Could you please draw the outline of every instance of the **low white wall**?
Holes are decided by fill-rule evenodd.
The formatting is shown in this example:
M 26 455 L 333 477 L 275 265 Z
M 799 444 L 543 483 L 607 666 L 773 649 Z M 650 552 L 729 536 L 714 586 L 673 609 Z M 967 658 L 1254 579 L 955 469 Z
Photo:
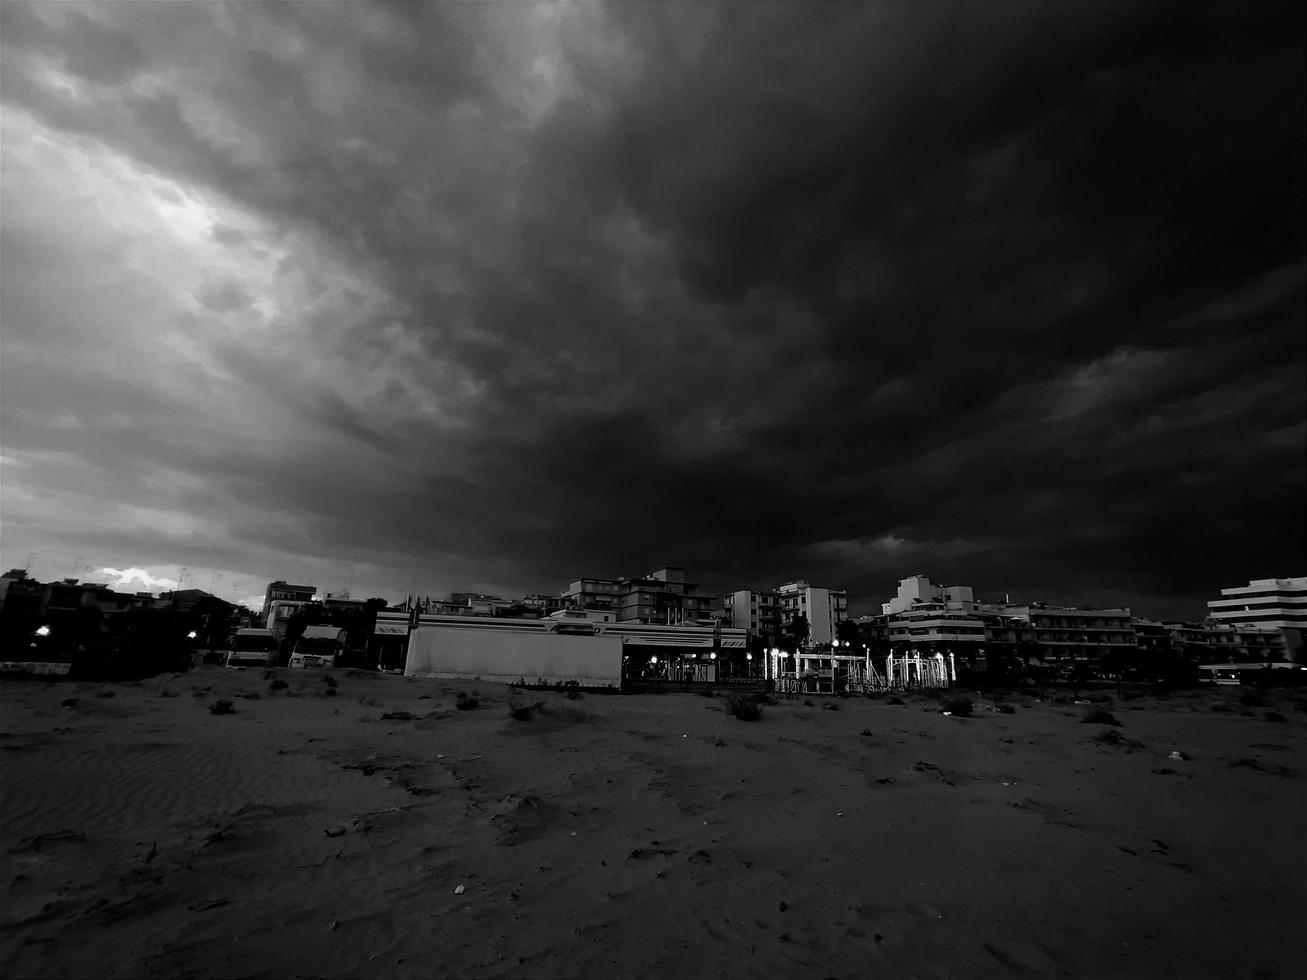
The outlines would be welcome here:
M 516 632 L 432 626 L 420 626 L 410 635 L 405 675 L 444 678 L 473 679 L 509 683 L 521 680 L 529 684 L 553 685 L 560 682 L 575 681 L 582 687 L 621 687 L 622 640 L 618 637 L 561 634 L 542 631 Z

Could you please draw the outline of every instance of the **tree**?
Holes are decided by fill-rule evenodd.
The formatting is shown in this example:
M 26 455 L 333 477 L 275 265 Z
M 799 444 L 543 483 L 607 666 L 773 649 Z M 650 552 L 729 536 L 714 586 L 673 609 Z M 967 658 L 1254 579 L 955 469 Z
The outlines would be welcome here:
M 845 619 L 835 622 L 835 638 L 840 641 L 841 646 L 860 647 L 864 641 L 858 624 L 854 620 Z
M 798 650 L 803 648 L 809 640 L 810 630 L 810 625 L 806 616 L 800 613 L 796 613 L 785 626 L 784 632 L 791 645 L 791 649 Z

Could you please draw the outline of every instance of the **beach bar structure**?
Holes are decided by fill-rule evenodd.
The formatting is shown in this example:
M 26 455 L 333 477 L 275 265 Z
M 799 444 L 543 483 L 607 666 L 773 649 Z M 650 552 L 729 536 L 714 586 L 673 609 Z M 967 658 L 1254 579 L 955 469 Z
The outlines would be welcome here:
M 389 641 L 406 640 L 402 665 L 404 675 L 480 680 L 547 686 L 571 682 L 589 688 L 620 688 L 623 676 L 709 683 L 717 681 L 719 657 L 745 648 L 746 630 L 708 626 L 673 626 L 603 622 L 590 617 L 561 615 L 540 619 L 428 615 L 400 612 L 378 612 L 375 633 Z
M 775 648 L 768 651 L 765 663 L 767 678 L 779 693 L 865 693 L 869 691 L 948 687 L 957 680 L 954 655 L 939 653 L 923 656 L 919 650 L 892 652 L 882 659 L 873 658 L 869 652 L 840 654 L 836 646 L 831 651 L 787 653 Z M 883 670 L 876 669 L 883 662 Z

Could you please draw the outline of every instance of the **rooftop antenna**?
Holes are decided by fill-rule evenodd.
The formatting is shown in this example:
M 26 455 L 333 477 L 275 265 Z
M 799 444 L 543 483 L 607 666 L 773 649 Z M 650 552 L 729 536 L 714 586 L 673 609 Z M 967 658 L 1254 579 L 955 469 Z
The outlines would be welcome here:
M 26 566 L 24 570 L 30 572 L 33 563 L 36 556 L 36 552 L 31 552 L 28 557 Z

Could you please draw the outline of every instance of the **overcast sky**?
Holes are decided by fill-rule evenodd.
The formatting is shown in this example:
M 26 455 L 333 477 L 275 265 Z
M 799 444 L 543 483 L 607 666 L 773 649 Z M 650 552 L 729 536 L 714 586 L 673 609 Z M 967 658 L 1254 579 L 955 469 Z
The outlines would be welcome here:
M 396 599 L 410 591 L 556 592 L 578 576 L 637 574 L 672 563 L 714 591 L 797 579 L 847 588 L 854 614 L 875 609 L 909 573 L 1046 602 L 1129 604 L 1143 614 L 1197 617 L 1220 587 L 1304 572 L 1304 18 L 1302 4 L 894 3 L 94 4 L 0 3 L 2 138 L 0 275 L 3 559 L 45 578 L 72 574 L 165 588 L 186 568 L 187 584 L 244 599 L 276 577 Z

